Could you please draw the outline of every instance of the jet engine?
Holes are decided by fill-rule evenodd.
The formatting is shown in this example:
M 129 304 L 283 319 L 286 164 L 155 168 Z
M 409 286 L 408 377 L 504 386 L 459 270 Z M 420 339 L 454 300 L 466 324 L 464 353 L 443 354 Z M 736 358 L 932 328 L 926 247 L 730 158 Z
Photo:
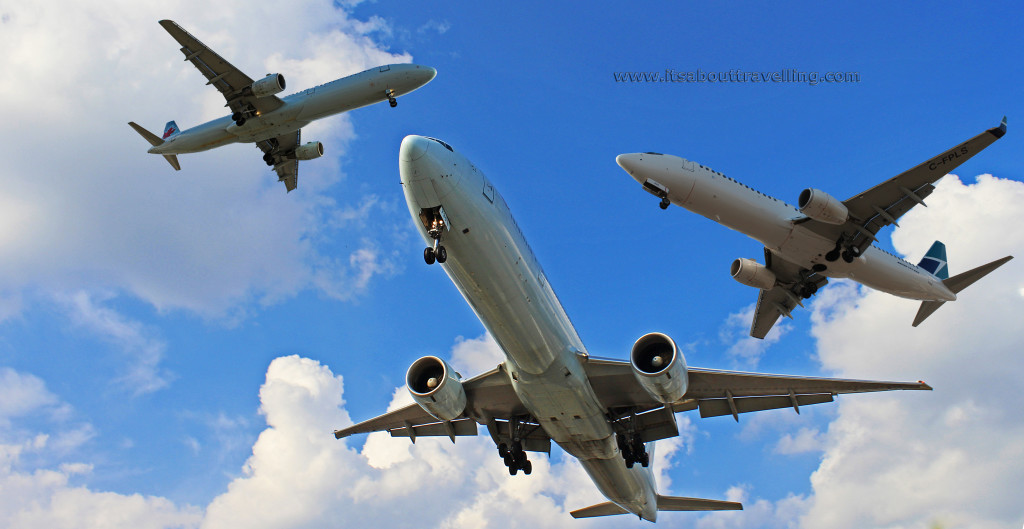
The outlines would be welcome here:
M 670 337 L 661 333 L 648 333 L 637 340 L 631 351 L 630 359 L 634 374 L 641 385 L 650 395 L 660 402 L 668 404 L 680 400 L 688 389 L 688 374 L 684 357 Z
M 431 415 L 441 420 L 449 421 L 458 418 L 466 408 L 467 397 L 459 376 L 446 362 L 437 357 L 427 356 L 419 359 L 412 364 L 406 375 L 407 387 L 416 403 Z
M 286 84 L 284 76 L 280 74 L 270 74 L 264 78 L 254 82 L 251 86 L 252 95 L 258 98 L 270 96 L 282 92 L 285 88 Z
M 820 190 L 808 188 L 802 191 L 799 196 L 798 203 L 798 207 L 803 214 L 815 220 L 829 224 L 838 225 L 844 224 L 847 220 L 849 216 L 848 210 L 844 204 L 828 194 Z
M 733 278 L 742 284 L 764 290 L 768 290 L 774 287 L 776 282 L 776 277 L 774 273 L 765 266 L 751 259 L 743 258 L 738 258 L 732 262 L 730 272 Z
M 323 155 L 324 149 L 321 142 L 316 141 L 314 142 L 309 142 L 295 149 L 295 157 L 299 160 L 310 160 L 318 158 Z

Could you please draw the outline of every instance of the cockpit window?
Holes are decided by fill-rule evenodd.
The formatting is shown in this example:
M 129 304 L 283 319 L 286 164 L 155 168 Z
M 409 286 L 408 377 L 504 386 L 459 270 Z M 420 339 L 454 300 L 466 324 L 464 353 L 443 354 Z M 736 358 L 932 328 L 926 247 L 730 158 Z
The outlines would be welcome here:
M 662 153 L 652 152 L 646 152 L 643 154 L 656 155 L 663 155 Z
M 435 138 L 429 137 L 427 138 L 440 144 L 445 147 L 448 151 L 454 152 L 453 148 L 450 145 L 443 141 Z

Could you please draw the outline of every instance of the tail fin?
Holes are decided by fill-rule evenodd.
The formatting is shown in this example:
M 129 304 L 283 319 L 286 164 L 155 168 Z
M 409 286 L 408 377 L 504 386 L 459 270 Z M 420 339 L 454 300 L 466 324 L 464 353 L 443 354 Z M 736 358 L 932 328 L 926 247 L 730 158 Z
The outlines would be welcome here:
M 736 502 L 684 497 L 678 497 L 657 495 L 657 511 L 708 511 L 731 510 L 743 510 L 742 503 Z M 630 512 L 613 502 L 605 502 L 569 512 L 573 518 L 584 518 L 608 516 L 623 514 Z
M 943 278 L 943 284 L 955 294 L 960 292 L 1001 266 L 1013 258 L 1013 256 L 1007 256 L 1002 258 L 968 271 L 949 278 Z M 916 327 L 946 302 L 942 301 L 924 301 L 921 305 L 912 325 Z M 945 257 L 944 246 L 942 249 L 942 257 Z M 936 246 L 942 243 L 936 242 Z M 925 261 L 929 258 L 927 255 Z
M 935 241 L 924 257 L 918 265 L 932 274 L 937 277 L 944 280 L 949 278 L 948 271 L 948 266 L 945 245 L 939 241 Z
M 162 137 L 165 140 L 181 132 L 174 120 L 167 122 Z

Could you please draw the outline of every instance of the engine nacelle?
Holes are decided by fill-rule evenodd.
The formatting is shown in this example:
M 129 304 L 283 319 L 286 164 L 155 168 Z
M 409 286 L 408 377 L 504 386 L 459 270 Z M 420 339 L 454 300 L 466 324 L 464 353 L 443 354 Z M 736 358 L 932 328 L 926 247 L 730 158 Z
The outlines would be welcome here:
M 733 261 L 731 265 L 730 272 L 733 278 L 737 281 L 747 286 L 758 288 L 762 290 L 769 290 L 775 286 L 776 282 L 776 275 L 769 269 L 765 266 L 751 259 L 744 258 L 740 258 Z
M 284 76 L 280 74 L 270 74 L 264 78 L 254 82 L 251 86 L 252 95 L 258 98 L 270 96 L 281 92 L 285 89 L 286 85 Z
M 322 156 L 325 151 L 321 142 L 316 141 L 314 142 L 309 142 L 295 149 L 295 157 L 299 160 L 310 160 L 318 158 Z
M 684 357 L 670 337 L 661 333 L 648 333 L 637 340 L 631 351 L 630 359 L 635 377 L 649 394 L 660 402 L 668 404 L 680 400 L 686 393 L 688 386 L 688 374 Z
M 467 398 L 459 376 L 446 362 L 437 357 L 427 356 L 419 359 L 412 364 L 407 373 L 407 387 L 416 403 L 431 415 L 440 420 L 450 421 L 456 419 L 464 412 L 467 402 Z
M 815 220 L 829 224 L 838 225 L 844 224 L 849 219 L 849 214 L 848 210 L 844 204 L 830 195 L 820 190 L 809 188 L 802 191 L 799 196 L 798 203 L 798 207 L 803 214 Z

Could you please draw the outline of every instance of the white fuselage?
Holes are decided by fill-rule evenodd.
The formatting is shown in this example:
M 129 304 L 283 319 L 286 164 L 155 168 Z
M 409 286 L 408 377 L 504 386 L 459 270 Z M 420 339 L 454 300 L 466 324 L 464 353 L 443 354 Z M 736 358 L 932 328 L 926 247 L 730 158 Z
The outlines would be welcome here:
M 773 197 L 768 196 L 711 169 L 677 156 L 651 153 L 620 155 L 616 160 L 633 178 L 642 184 L 651 180 L 667 189 L 668 198 L 671 202 L 749 236 L 787 261 L 808 269 L 817 264 L 827 267 L 820 273 L 828 277 L 851 279 L 874 289 L 905 298 L 921 300 L 952 301 L 956 297 L 937 277 L 917 266 L 874 246 L 868 247 L 861 256 L 848 263 L 841 259 L 829 263 L 824 255 L 835 248 L 837 242 L 794 222 L 805 217 L 797 208 Z
M 479 169 L 463 156 L 436 140 L 412 135 L 402 141 L 400 157 L 401 180 L 409 209 L 426 242 L 433 244 L 419 216 L 424 209 L 442 207 L 449 224 L 441 240 L 449 255 L 443 268 L 507 356 L 504 367 L 519 398 L 550 437 L 567 452 L 577 458 L 605 497 L 626 509 L 653 522 L 657 512 L 655 483 L 650 469 L 637 466 L 628 470 L 616 444 L 614 433 L 579 360 L 587 352 L 502 197 Z
M 437 74 L 433 68 L 412 64 L 393 64 L 374 68 L 281 98 L 285 104 L 272 112 L 248 118 L 241 127 L 237 126 L 230 116 L 222 117 L 183 131 L 170 137 L 162 144 L 151 148 L 148 152 L 163 155 L 195 153 L 238 142 L 251 143 L 293 133 L 313 121 L 336 114 L 387 100 L 386 90 L 393 90 L 392 97 L 398 97 L 413 91 L 429 82 Z

